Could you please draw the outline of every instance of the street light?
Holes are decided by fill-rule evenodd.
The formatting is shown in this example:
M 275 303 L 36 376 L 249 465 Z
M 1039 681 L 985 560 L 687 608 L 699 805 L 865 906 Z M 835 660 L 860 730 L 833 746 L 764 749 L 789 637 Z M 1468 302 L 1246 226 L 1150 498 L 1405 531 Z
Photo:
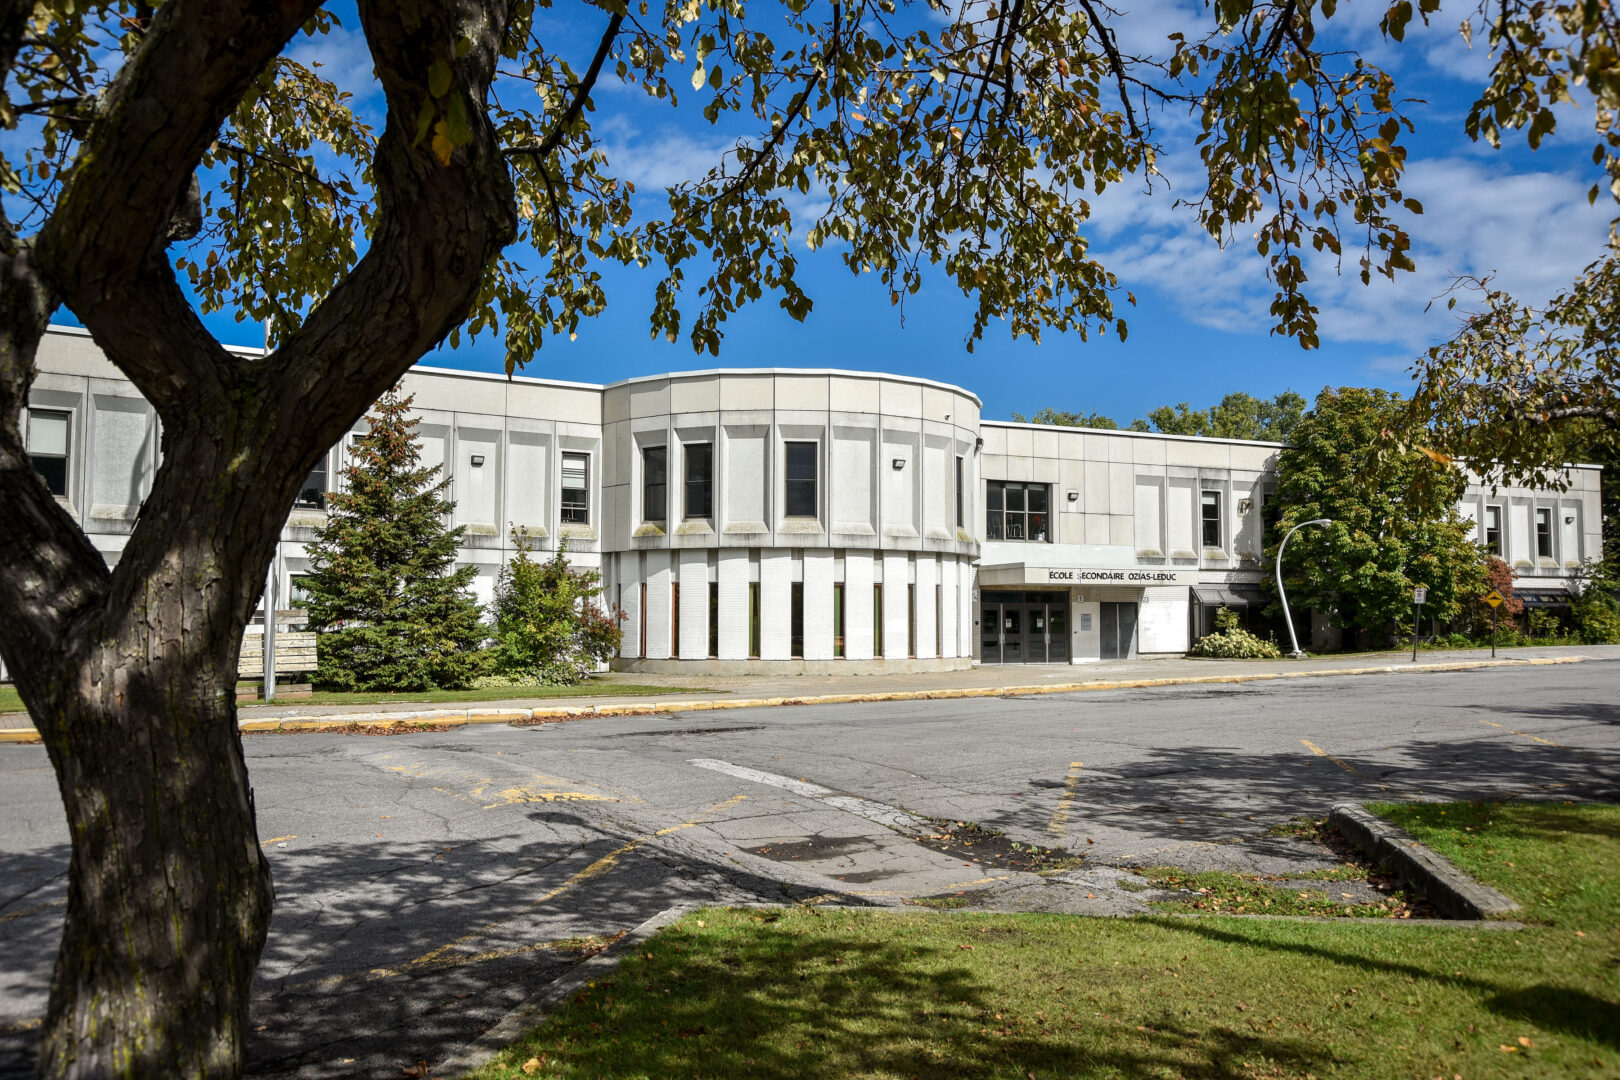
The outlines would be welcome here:
M 1292 647 L 1291 658 L 1302 659 L 1305 655 L 1298 645 L 1297 638 L 1288 605 L 1282 579 L 1281 568 L 1283 553 L 1288 541 L 1300 528 L 1313 525 L 1330 525 L 1333 519 L 1312 519 L 1295 525 L 1285 536 L 1279 546 L 1276 561 L 1276 582 L 1290 636 Z

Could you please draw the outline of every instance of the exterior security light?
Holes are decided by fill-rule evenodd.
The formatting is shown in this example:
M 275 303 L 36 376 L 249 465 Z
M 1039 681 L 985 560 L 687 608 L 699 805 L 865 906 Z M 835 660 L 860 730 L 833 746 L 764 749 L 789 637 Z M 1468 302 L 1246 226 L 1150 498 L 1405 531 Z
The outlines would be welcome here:
M 1252 509 L 1254 501 L 1250 498 L 1244 498 L 1239 500 L 1238 507 L 1240 514 L 1248 514 Z
M 1564 518 L 1564 524 L 1573 524 L 1575 520 L 1574 515 L 1566 515 Z
M 1079 497 L 1079 492 L 1076 490 L 1068 490 L 1066 496 L 1068 502 L 1077 502 Z
M 894 458 L 891 463 L 894 470 L 901 470 L 905 467 L 906 459 L 902 458 Z
M 484 455 L 473 454 L 470 459 L 472 467 L 482 467 L 485 461 Z

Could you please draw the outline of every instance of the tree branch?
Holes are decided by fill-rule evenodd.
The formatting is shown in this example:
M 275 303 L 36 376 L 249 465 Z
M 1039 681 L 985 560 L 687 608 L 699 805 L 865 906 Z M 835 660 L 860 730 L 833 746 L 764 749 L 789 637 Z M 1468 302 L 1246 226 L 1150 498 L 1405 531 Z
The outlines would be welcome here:
M 254 79 L 320 5 L 320 0 L 172 0 L 156 10 L 139 46 L 114 81 L 88 131 L 53 212 L 38 235 L 40 269 L 115 364 L 126 373 L 170 425 L 192 422 L 200 415 L 218 419 L 233 407 L 225 385 L 238 363 L 209 336 L 178 284 L 166 253 L 172 219 L 185 202 L 195 172 L 211 140 Z
M 556 149 L 582 111 L 591 91 L 598 80 L 601 69 L 624 20 L 623 13 L 614 13 L 610 19 L 584 77 L 576 87 L 572 99 L 553 127 L 539 143 L 528 146 L 515 146 L 507 150 L 507 155 L 534 155 L 542 164 Z

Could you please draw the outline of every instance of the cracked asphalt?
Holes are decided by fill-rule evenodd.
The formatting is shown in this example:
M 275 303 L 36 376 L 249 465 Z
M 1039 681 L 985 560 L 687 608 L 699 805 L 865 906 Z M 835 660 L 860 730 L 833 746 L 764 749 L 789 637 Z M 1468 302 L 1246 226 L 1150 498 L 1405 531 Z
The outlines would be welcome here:
M 1347 800 L 1507 797 L 1620 800 L 1620 662 L 1152 689 L 1034 697 L 774 708 L 719 714 L 602 718 L 524 728 L 493 726 L 391 737 L 258 735 L 245 738 L 263 843 L 274 869 L 278 903 L 259 975 L 249 1073 L 259 1077 L 392 1077 L 442 1059 L 602 942 L 673 904 L 809 902 L 895 906 L 920 897 L 962 894 L 980 908 L 1114 914 L 1139 910 L 1151 895 L 1122 886 L 1131 868 L 1159 864 L 1283 873 L 1323 865 L 1331 856 L 1317 844 L 1269 835 L 1271 825 Z M 41 747 L 0 746 L 0 1078 L 28 1076 L 59 935 L 68 849 L 55 783 Z M 1065 849 L 1084 858 L 1079 867 L 1041 875 L 917 843 L 932 819 L 977 823 L 1022 844 Z

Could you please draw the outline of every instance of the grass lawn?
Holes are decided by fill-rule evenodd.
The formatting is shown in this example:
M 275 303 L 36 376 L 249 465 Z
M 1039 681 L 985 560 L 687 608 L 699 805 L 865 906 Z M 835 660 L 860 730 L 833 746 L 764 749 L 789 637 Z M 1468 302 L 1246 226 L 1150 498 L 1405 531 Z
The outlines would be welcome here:
M 1379 808 L 1525 903 L 1532 926 L 1522 931 L 1430 927 L 1386 919 L 1313 922 L 1167 915 L 1124 919 L 797 908 L 784 911 L 714 910 L 692 915 L 657 937 L 475 1077 L 519 1077 L 901 1077 L 1432 1078 L 1608 1078 L 1620 1075 L 1620 807 L 1512 804 L 1490 807 Z
M 13 686 L 7 685 L 0 685 L 0 713 L 25 711 L 19 694 Z

